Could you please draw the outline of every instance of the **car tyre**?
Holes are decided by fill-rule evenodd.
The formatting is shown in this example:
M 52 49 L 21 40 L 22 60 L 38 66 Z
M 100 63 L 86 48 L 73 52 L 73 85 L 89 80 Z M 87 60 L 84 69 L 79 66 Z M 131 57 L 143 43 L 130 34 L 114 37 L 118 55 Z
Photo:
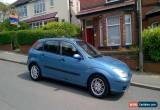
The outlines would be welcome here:
M 31 79 L 35 81 L 39 81 L 41 78 L 41 71 L 38 65 L 34 64 L 33 63 L 30 67 L 30 75 Z
M 103 76 L 99 75 L 95 75 L 91 77 L 90 76 L 88 83 L 88 88 L 91 95 L 97 98 L 105 98 L 109 93 L 109 85 L 107 79 Z

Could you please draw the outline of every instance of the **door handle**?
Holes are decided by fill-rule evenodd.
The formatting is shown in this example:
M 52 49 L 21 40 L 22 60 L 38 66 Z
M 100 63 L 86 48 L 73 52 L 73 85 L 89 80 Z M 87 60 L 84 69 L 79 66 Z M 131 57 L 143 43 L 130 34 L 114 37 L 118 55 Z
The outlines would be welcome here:
M 64 62 L 66 61 L 62 58 L 63 59 L 59 59 L 59 61 Z
M 45 56 L 43 53 L 42 56 Z

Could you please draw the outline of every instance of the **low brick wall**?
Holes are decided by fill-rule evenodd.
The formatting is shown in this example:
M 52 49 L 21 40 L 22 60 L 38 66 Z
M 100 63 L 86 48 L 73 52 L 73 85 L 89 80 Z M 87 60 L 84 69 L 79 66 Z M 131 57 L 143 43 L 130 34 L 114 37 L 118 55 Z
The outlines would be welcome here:
M 0 50 L 11 51 L 12 51 L 12 47 L 11 44 L 2 44 L 4 45 L 0 45 Z
M 101 51 L 102 54 L 107 56 L 111 56 L 112 57 L 120 60 L 124 62 L 133 70 L 137 70 L 139 65 L 138 60 L 138 52 L 136 51 Z
M 144 70 L 145 72 L 149 72 L 160 73 L 160 63 L 155 63 L 149 62 L 145 62 L 144 65 Z
M 23 54 L 28 54 L 29 50 L 32 46 L 30 45 L 22 45 L 24 46 L 20 46 L 20 49 Z

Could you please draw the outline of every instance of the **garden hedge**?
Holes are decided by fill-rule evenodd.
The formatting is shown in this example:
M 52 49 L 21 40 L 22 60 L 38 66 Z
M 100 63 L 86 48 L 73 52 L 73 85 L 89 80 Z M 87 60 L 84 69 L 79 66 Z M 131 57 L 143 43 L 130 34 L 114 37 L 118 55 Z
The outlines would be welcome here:
M 149 56 L 150 59 L 154 61 L 160 61 L 160 27 L 156 27 L 158 28 L 151 28 L 144 30 L 143 35 L 143 43 L 144 53 Z
M 76 25 L 64 22 L 53 22 L 49 23 L 43 27 L 38 29 L 27 30 L 11 31 L 4 31 L 0 32 L 0 44 L 11 44 L 11 43 L 15 45 L 13 46 L 19 47 L 17 46 L 26 45 L 31 45 L 37 40 L 43 38 L 61 37 L 66 36 L 64 37 L 68 37 L 68 36 L 73 38 L 74 37 L 79 37 L 80 33 L 80 28 L 77 26 Z
M 59 30 L 61 29 L 57 30 L 56 29 L 54 30 L 23 30 L 19 31 L 5 32 L 0 32 L 0 44 L 11 44 L 11 42 L 15 44 L 16 45 L 31 45 L 37 40 L 43 38 L 61 37 L 71 37 L 71 35 L 72 35 L 72 39 L 74 37 L 73 34 L 69 35 L 69 34 L 64 31 L 65 30 Z
M 0 32 L 0 45 L 7 44 L 11 44 L 11 43 L 13 40 L 15 36 L 15 32 Z

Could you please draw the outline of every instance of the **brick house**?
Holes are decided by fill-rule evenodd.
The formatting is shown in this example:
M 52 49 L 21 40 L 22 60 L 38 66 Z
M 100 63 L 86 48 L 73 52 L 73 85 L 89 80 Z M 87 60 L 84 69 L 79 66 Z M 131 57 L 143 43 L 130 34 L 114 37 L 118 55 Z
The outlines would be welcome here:
M 138 44 L 138 39 L 136 24 L 136 1 L 134 0 L 81 0 L 81 10 L 77 15 L 80 20 L 81 20 L 82 27 L 83 39 L 98 48 L 112 49 L 124 47 L 129 47 L 132 45 Z
M 143 19 L 143 29 L 150 27 L 148 26 L 155 28 L 153 27 L 158 27 L 156 26 L 160 25 L 160 0 L 142 0 L 142 11 L 143 17 L 142 15 Z

